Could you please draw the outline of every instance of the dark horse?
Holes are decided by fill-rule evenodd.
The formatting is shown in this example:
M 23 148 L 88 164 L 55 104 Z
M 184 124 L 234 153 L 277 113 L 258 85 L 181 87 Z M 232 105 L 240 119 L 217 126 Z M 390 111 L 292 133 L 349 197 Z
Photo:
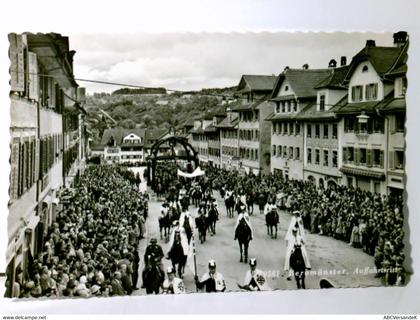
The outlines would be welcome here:
M 239 244 L 240 250 L 240 262 L 247 262 L 248 260 L 248 249 L 249 243 L 252 239 L 251 238 L 251 230 L 244 218 L 242 218 L 239 223 L 235 231 L 235 240 L 237 239 Z
M 210 235 L 215 235 L 216 233 L 216 223 L 218 219 L 218 212 L 215 206 L 211 205 L 208 211 L 207 224 L 207 225 L 209 229 Z
M 168 211 L 163 217 L 159 217 L 159 224 L 160 234 L 160 238 L 161 240 L 163 236 L 162 233 L 162 229 L 164 232 L 165 241 L 167 242 L 169 241 L 169 237 L 171 226 L 172 221 L 171 223 L 170 211 L 168 209 Z
M 158 267 L 156 259 L 150 256 L 149 255 L 148 264 L 144 269 L 142 273 L 143 286 L 142 287 L 146 288 L 146 293 L 149 294 L 159 294 L 160 288 L 163 283 L 165 276 L 161 269 Z
M 294 247 L 294 251 L 292 253 L 290 257 L 290 267 L 292 268 L 295 279 L 297 284 L 297 288 L 300 289 L 302 288 L 305 289 L 305 274 L 306 268 L 303 256 L 301 251 L 301 247 L 299 245 Z
M 187 255 L 184 254 L 184 251 L 181 242 L 181 237 L 179 232 L 175 232 L 174 241 L 172 247 L 169 252 L 168 255 L 172 263 L 173 268 L 178 271 L 178 274 L 180 278 L 182 278 L 187 258 Z M 176 265 L 178 265 L 178 269 L 176 269 Z
M 206 241 L 207 225 L 207 219 L 204 214 L 200 214 L 195 220 L 195 221 L 199 234 L 200 243 L 202 243 Z
M 234 213 L 235 199 L 233 193 L 226 199 L 225 200 L 225 205 L 227 210 L 227 214 L 229 218 L 233 218 L 234 217 Z
M 184 195 L 180 201 L 182 211 L 184 211 L 188 210 L 190 199 L 189 201 L 189 196 L 185 195 Z
M 277 234 L 278 228 L 277 226 L 279 222 L 279 216 L 277 210 L 274 209 L 267 213 L 265 220 L 266 218 L 267 234 L 271 236 L 272 239 L 277 239 Z M 274 228 L 274 233 L 273 231 Z
M 189 245 L 192 237 L 193 232 L 191 224 L 190 226 L 190 221 L 188 217 L 185 217 L 184 222 L 182 226 L 184 228 L 188 241 L 188 243 Z

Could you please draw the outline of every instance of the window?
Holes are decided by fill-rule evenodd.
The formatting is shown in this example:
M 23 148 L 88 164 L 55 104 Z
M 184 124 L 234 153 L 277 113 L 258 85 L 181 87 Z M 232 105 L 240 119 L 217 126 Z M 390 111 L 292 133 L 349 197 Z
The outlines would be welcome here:
M 329 164 L 329 151 L 327 150 L 323 150 L 323 166 L 328 166 Z
M 359 160 L 360 164 L 365 165 L 367 164 L 367 152 L 365 148 L 361 148 L 360 150 L 359 148 Z
M 283 157 L 286 158 L 287 158 L 287 147 L 285 146 L 283 146 Z
M 255 160 L 258 160 L 258 150 L 255 150 Z
M 293 159 L 293 147 L 289 147 L 288 157 L 289 159 Z
M 290 135 L 294 135 L 295 130 L 294 129 L 295 124 L 293 123 L 289 123 L 290 129 Z
M 272 156 L 276 156 L 276 145 L 273 145 L 272 148 Z
M 284 114 L 285 111 L 285 102 L 281 102 L 281 109 Z
M 372 84 L 370 84 L 366 85 L 365 92 L 365 96 L 366 100 L 376 100 L 377 98 L 378 84 L 376 83 Z
M 404 151 L 395 151 L 395 169 L 398 169 L 402 170 L 404 165 Z
M 344 162 L 350 162 L 350 163 L 354 161 L 354 148 L 352 147 L 347 147 L 343 149 L 344 158 Z
M 372 162 L 373 166 L 378 167 L 382 167 L 383 163 L 383 151 L 379 149 L 373 149 L 373 153 Z
M 289 101 L 286 101 L 285 104 L 285 112 L 289 112 L 290 111 L 289 108 Z
M 319 149 L 315 149 L 315 164 L 318 165 L 319 165 L 320 161 L 320 151 Z
M 321 125 L 317 124 L 315 126 L 315 138 L 320 138 L 320 126 Z
M 285 89 L 285 91 L 288 91 L 289 88 L 286 84 Z
M 324 139 L 328 139 L 329 137 L 329 129 L 328 124 L 325 124 L 323 128 L 323 137 Z
M 364 72 L 368 72 L 368 66 L 366 65 L 364 65 L 362 69 L 363 74 Z
M 295 135 L 300 135 L 300 123 L 296 123 Z
M 286 121 L 285 126 L 286 134 L 289 135 L 290 134 L 289 127 L 290 123 L 287 123 Z
M 276 105 L 276 113 L 280 113 L 281 109 L 280 111 L 280 103 L 277 102 Z
M 333 124 L 332 129 L 332 137 L 333 139 L 337 139 L 338 133 L 338 126 L 337 124 Z
M 358 102 L 363 100 L 363 87 L 361 86 L 354 86 L 350 89 L 352 90 L 351 95 L 353 103 L 354 102 Z
M 384 131 L 384 118 L 376 117 L 372 119 L 372 128 L 374 133 L 383 133 Z
M 257 121 L 259 120 L 259 112 L 257 111 L 255 111 L 254 116 L 254 120 Z
M 281 157 L 282 155 L 282 147 L 280 144 L 277 148 L 278 153 L 277 151 L 277 157 Z
M 395 81 L 395 96 L 398 97 L 405 96 L 407 85 L 407 80 L 404 76 L 404 78 L 397 78 Z
M 312 137 L 312 126 L 311 124 L 307 124 L 307 137 L 310 138 Z
M 310 163 L 312 162 L 312 150 L 313 149 L 309 148 L 307 150 L 307 162 Z
M 358 125 L 359 129 L 358 131 L 361 133 L 367 133 L 368 131 L 368 123 L 362 123 L 364 122 L 360 123 L 359 121 Z
M 336 150 L 333 150 L 332 153 L 332 165 L 334 168 L 338 167 L 338 154 Z
M 398 132 L 404 132 L 405 128 L 405 113 L 397 113 L 395 117 L 395 131 Z
M 297 147 L 295 149 L 295 158 L 296 160 L 300 160 L 300 149 L 301 148 Z
M 344 131 L 347 133 L 348 132 L 354 132 L 356 128 L 357 123 L 355 117 L 349 116 L 351 117 L 346 117 L 344 121 L 344 125 L 345 125 Z
M 319 110 L 321 111 L 325 111 L 325 95 L 320 95 L 320 103 Z
M 292 101 L 293 112 L 297 112 L 297 102 L 296 101 Z

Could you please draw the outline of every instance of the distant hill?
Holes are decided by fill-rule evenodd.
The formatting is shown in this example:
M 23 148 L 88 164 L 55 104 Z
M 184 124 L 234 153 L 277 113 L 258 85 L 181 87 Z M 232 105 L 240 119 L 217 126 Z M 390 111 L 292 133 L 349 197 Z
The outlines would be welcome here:
M 111 95 L 124 95 L 145 94 L 166 94 L 167 92 L 165 88 L 122 88 L 112 92 Z
M 199 118 L 207 113 L 224 111 L 228 103 L 235 103 L 234 94 L 236 87 L 228 87 L 226 88 L 215 88 L 203 89 L 199 91 L 164 93 L 159 92 L 162 88 L 153 92 L 158 94 L 135 93 L 136 91 L 140 92 L 144 89 L 133 89 L 125 88 L 114 91 L 111 95 L 95 94 L 88 96 L 85 107 L 88 113 L 87 120 L 89 124 L 89 128 L 97 139 L 101 137 L 103 132 L 107 127 L 142 128 L 150 128 L 167 129 L 172 126 L 179 126 L 192 119 Z

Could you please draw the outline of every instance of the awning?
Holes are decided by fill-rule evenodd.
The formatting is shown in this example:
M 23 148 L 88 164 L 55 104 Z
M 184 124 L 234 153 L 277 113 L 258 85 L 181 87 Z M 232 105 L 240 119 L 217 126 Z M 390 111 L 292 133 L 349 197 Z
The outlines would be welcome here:
M 361 176 L 370 178 L 374 178 L 380 180 L 385 180 L 385 174 L 382 172 L 359 168 L 355 168 L 343 166 L 340 170 L 343 173 L 357 176 Z

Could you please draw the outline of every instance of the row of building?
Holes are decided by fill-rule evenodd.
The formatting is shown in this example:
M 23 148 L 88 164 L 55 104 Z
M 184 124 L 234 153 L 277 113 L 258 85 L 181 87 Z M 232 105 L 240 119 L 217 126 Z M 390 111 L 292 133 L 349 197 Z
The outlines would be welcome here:
M 79 87 L 74 78 L 73 71 L 73 59 L 75 52 L 69 49 L 69 38 L 56 34 L 9 34 L 10 80 L 11 151 L 10 160 L 11 167 L 8 209 L 8 245 L 6 254 L 8 286 L 12 286 L 17 277 L 26 278 L 29 262 L 43 250 L 44 240 L 49 227 L 55 221 L 60 205 L 60 193 L 67 187 L 71 187 L 77 177 L 83 170 L 88 149 L 88 140 L 85 122 L 85 111 L 82 106 L 85 99 L 85 89 Z
M 339 67 L 333 58 L 326 69 L 312 69 L 306 64 L 300 69 L 285 68 L 279 76 L 243 75 L 239 82 L 237 92 L 239 103 L 229 105 L 225 112 L 209 114 L 184 127 L 184 132 L 188 133 L 190 142 L 199 153 L 200 162 L 222 168 L 239 170 L 243 172 L 261 173 L 278 172 L 286 178 L 312 181 L 319 187 L 326 187 L 331 184 L 351 186 L 383 194 L 402 193 L 404 188 L 405 125 L 406 107 L 405 96 L 407 84 L 406 73 L 407 63 L 408 36 L 406 32 L 394 33 L 394 45 L 389 47 L 377 46 L 374 40 L 369 40 L 347 65 L 346 57 L 341 57 Z

